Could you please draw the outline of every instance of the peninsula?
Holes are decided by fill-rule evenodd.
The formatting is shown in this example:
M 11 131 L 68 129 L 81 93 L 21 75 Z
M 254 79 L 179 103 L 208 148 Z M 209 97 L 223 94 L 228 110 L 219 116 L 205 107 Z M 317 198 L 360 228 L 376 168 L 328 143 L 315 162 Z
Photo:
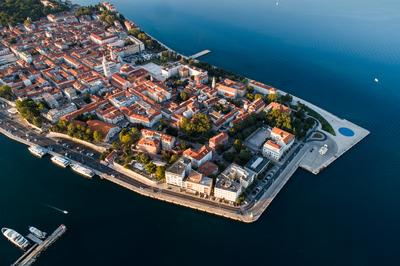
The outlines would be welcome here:
M 111 3 L 104 2 L 94 6 L 84 7 L 54 0 L 33 0 L 38 16 L 21 12 L 14 16 L 12 6 L 3 7 L 0 16 L 0 133 L 29 146 L 29 150 L 39 158 L 50 153 L 53 162 L 62 167 L 69 167 L 88 178 L 96 176 L 146 196 L 236 220 L 248 223 L 256 221 L 293 174 L 300 167 L 317 174 L 369 134 L 367 130 L 334 115 L 304 100 L 273 87 L 211 65 L 197 59 L 211 51 L 205 50 L 190 56 L 183 55 L 173 50 L 146 33 L 134 22 L 125 18 Z

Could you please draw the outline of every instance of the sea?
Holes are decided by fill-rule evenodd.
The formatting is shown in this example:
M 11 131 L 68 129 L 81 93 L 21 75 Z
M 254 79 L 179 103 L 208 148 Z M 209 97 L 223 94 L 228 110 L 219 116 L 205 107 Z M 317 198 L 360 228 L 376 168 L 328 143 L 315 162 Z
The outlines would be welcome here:
M 260 219 L 252 224 L 245 224 L 140 196 L 106 181 L 85 179 L 69 170 L 56 167 L 48 158 L 36 159 L 21 145 L 0 135 L 0 227 L 10 227 L 24 234 L 30 224 L 49 232 L 63 222 L 68 228 L 67 233 L 40 257 L 35 265 L 41 266 L 94 265 L 98 266 L 185 265 L 305 265 L 309 266 L 342 265 L 357 266 L 400 265 L 400 106 L 400 1 L 396 0 L 201 0 L 113 0 L 114 5 L 127 17 L 164 43 L 187 56 L 206 49 L 213 51 L 202 60 L 266 83 L 305 99 L 343 118 L 351 121 L 369 130 L 371 134 L 317 176 L 299 169 L 292 177 Z M 22 253 L 0 236 L 0 265 L 9 265 Z M 79 0 L 79 4 L 95 4 L 90 0 Z M 68 210 L 67 216 L 59 210 Z

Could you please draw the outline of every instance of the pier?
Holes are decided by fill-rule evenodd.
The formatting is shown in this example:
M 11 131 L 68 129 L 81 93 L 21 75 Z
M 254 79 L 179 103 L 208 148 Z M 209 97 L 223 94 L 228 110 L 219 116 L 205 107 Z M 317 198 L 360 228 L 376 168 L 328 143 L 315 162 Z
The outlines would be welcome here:
M 59 238 L 65 233 L 67 229 L 65 225 L 60 225 L 52 234 L 43 241 L 40 240 L 35 237 L 31 237 L 31 234 L 27 236 L 30 239 L 34 242 L 36 243 L 28 250 L 16 261 L 11 265 L 14 266 L 28 266 L 33 264 L 41 253 L 47 249 L 50 246 Z
M 205 55 L 211 52 L 211 51 L 207 49 L 208 50 L 204 50 L 190 56 L 189 55 L 189 59 L 196 59 Z

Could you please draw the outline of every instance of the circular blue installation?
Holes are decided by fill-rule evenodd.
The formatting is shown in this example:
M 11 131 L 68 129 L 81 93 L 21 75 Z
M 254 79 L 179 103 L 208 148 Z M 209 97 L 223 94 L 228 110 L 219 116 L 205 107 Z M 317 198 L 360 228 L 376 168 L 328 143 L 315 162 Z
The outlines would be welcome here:
M 337 130 L 343 135 L 347 137 L 351 137 L 355 135 L 354 131 L 348 128 L 344 127 L 340 128 Z

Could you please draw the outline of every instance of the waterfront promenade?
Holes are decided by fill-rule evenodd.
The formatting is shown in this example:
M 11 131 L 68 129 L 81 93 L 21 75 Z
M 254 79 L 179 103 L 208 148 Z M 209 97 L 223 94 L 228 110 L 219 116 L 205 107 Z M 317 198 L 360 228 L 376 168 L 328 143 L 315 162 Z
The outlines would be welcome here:
M 97 175 L 104 179 L 142 195 L 156 199 L 201 211 L 231 219 L 247 223 L 255 222 L 265 210 L 273 199 L 295 171 L 298 167 L 295 163 L 299 157 L 296 156 L 290 171 L 283 171 L 276 174 L 274 185 L 265 191 L 266 196 L 264 196 L 258 205 L 253 201 L 247 203 L 249 204 L 239 207 L 227 204 L 217 201 L 213 201 L 188 194 L 173 189 L 169 189 L 164 185 L 150 185 L 137 178 L 132 177 L 118 171 L 102 164 L 96 159 L 82 155 L 71 149 L 62 146 L 55 140 L 39 134 L 25 123 L 21 123 L 20 119 L 16 118 L 8 117 L 3 113 L 0 112 L 0 118 L 3 122 L 0 126 L 0 132 L 9 138 L 29 146 L 34 145 L 47 146 L 51 146 L 53 150 L 49 152 L 52 155 L 63 155 L 66 151 L 71 155 L 70 160 L 74 163 L 81 163 L 94 170 Z M 36 141 L 27 140 L 23 137 L 28 133 Z M 261 202 L 265 202 L 264 198 L 268 198 L 269 204 L 261 204 Z M 13 128 L 11 132 L 9 128 Z
M 259 219 L 269 205 L 299 167 L 301 167 L 316 174 L 365 137 L 369 132 L 345 120 L 342 120 L 331 114 L 317 107 L 298 98 L 293 98 L 306 104 L 310 107 L 319 111 L 328 121 L 332 122 L 335 129 L 346 126 L 356 130 L 357 136 L 354 140 L 341 142 L 344 136 L 337 136 L 329 135 L 325 142 L 330 143 L 331 149 L 330 156 L 323 157 L 316 155 L 317 149 L 315 146 L 313 152 L 309 152 L 310 147 L 317 145 L 313 142 L 298 145 L 295 150 L 283 163 L 273 178 L 273 183 L 245 205 L 239 207 L 212 200 L 202 198 L 182 192 L 173 188 L 169 188 L 164 184 L 158 184 L 144 181 L 145 177 L 138 178 L 137 174 L 133 176 L 113 166 L 106 166 L 98 160 L 87 156 L 83 156 L 72 149 L 68 149 L 59 145 L 53 135 L 40 135 L 34 129 L 30 129 L 28 124 L 20 119 L 17 115 L 4 114 L 4 110 L 0 117 L 3 121 L 0 130 L 1 133 L 14 140 L 29 146 L 34 145 L 49 146 L 53 146 L 53 151 L 50 151 L 51 155 L 62 155 L 66 152 L 70 153 L 72 163 L 81 163 L 92 169 L 97 175 L 104 179 L 142 195 L 167 202 L 243 222 L 248 223 L 254 222 Z M 29 131 L 31 136 L 35 136 L 35 142 L 30 141 L 23 138 Z M 4 123 L 8 123 L 13 124 L 14 132 L 6 129 Z
M 310 151 L 305 155 L 300 164 L 300 167 L 314 174 L 318 174 L 322 170 L 327 167 L 342 155 L 370 134 L 369 131 L 347 120 L 342 119 L 323 109 L 309 102 L 292 95 L 294 103 L 302 103 L 315 111 L 323 117 L 332 127 L 336 135 L 333 135 L 328 132 L 322 130 L 321 125 L 318 126 L 317 130 L 321 132 L 325 135 L 325 139 L 321 141 L 312 141 L 307 143 L 306 148 Z M 325 155 L 321 156 L 319 153 L 319 149 L 326 144 L 329 150 Z M 342 130 L 350 132 L 350 134 L 343 134 Z M 280 90 L 279 93 L 285 94 L 286 93 Z

